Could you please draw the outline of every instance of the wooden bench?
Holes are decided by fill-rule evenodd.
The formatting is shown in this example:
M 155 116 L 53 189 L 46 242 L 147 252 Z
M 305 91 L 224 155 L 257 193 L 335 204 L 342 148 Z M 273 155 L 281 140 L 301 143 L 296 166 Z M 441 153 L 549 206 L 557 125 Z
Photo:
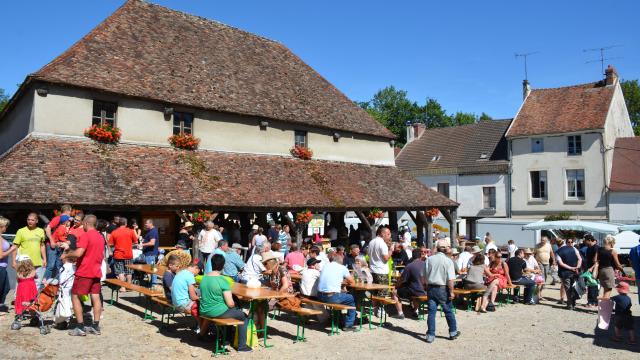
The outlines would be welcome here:
M 422 295 L 424 296 L 415 296 L 411 298 L 412 301 L 416 301 L 418 304 L 418 320 L 425 320 L 425 315 L 426 311 L 425 304 L 426 306 L 428 300 L 428 296 L 426 295 Z
M 314 299 L 303 297 L 301 299 L 302 303 L 306 304 L 323 306 L 330 311 L 331 319 L 331 327 L 330 336 L 334 334 L 339 334 L 339 323 L 341 312 L 344 310 L 356 310 L 355 306 L 344 305 L 342 304 L 328 303 L 322 302 Z
M 473 304 L 477 301 L 478 295 L 484 293 L 485 290 L 481 289 L 454 289 L 454 294 L 456 297 L 460 297 L 465 301 L 467 306 L 465 311 L 469 311 L 473 308 Z M 455 313 L 455 306 L 454 311 Z
M 149 299 L 156 297 L 160 297 L 164 295 L 163 293 L 158 291 L 154 291 L 149 288 L 133 284 L 117 279 L 106 279 L 105 281 L 111 289 L 111 298 L 109 302 L 110 305 L 113 305 L 114 301 L 114 291 L 116 294 L 115 302 L 117 303 L 119 299 L 119 289 L 122 288 L 133 291 L 138 292 L 141 296 L 145 296 L 149 305 L 151 305 Z M 144 320 L 150 319 L 154 319 L 152 310 L 149 306 L 145 306 L 145 311 L 143 317 Z
M 176 315 L 177 309 L 173 305 L 171 301 L 163 296 L 155 296 L 150 298 L 150 300 L 160 306 L 161 312 L 161 322 L 160 329 L 162 330 L 165 325 L 164 318 L 166 314 L 167 316 L 166 325 L 169 325 L 169 321 Z M 183 311 L 183 314 L 187 315 L 191 315 L 190 311 Z M 169 309 L 169 311 L 165 313 L 165 309 Z
M 236 327 L 244 324 L 244 321 L 231 318 L 212 318 L 200 315 L 200 318 L 206 320 L 210 322 L 215 326 L 216 330 L 216 341 L 213 353 L 211 354 L 214 356 L 221 354 L 226 354 L 230 351 L 226 347 L 226 334 L 225 327 L 230 326 Z
M 303 307 L 292 309 L 279 307 L 280 310 L 284 312 L 289 313 L 296 315 L 297 319 L 296 337 L 294 343 L 299 341 L 306 342 L 305 331 L 306 321 L 310 316 L 321 315 L 322 311 L 314 309 L 305 308 L 301 308 Z

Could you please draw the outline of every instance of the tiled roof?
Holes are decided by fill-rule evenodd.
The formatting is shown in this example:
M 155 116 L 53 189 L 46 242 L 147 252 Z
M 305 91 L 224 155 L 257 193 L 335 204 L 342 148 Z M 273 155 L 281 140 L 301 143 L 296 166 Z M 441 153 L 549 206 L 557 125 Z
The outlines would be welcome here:
M 599 129 L 603 129 L 614 91 L 615 86 L 604 86 L 602 82 L 565 87 L 545 89 L 534 89 L 527 97 L 519 112 L 514 119 L 512 125 L 507 134 L 507 138 L 515 137 L 572 132 Z
M 313 160 L 306 161 L 289 157 L 202 151 L 179 151 L 172 148 L 125 144 L 115 146 L 99 145 L 87 139 L 80 139 L 30 135 L 0 159 L 0 204 L 7 205 L 52 204 L 69 203 L 80 206 L 134 207 L 151 209 L 210 208 L 228 210 L 248 209 L 258 211 L 308 208 L 318 210 L 363 210 L 375 207 L 386 209 L 416 209 L 432 207 L 456 207 L 457 203 L 425 187 L 409 175 L 394 167 Z
M 611 191 L 640 191 L 640 137 L 632 137 L 628 138 L 620 138 L 616 139 L 615 147 L 613 157 L 611 179 L 609 187 Z
M 468 125 L 451 127 L 427 129 L 419 138 L 407 144 L 396 158 L 396 166 L 415 175 L 426 174 L 495 173 L 507 172 L 508 164 L 507 143 L 504 135 L 511 122 L 510 120 L 490 120 Z
M 213 21 L 137 0 L 128 0 L 125 4 L 78 42 L 61 55 L 32 75 L 33 79 L 101 90 L 122 95 L 153 100 L 195 108 L 262 117 L 323 128 L 334 129 L 389 138 L 396 138 L 391 132 L 375 120 L 283 45 L 256 35 Z

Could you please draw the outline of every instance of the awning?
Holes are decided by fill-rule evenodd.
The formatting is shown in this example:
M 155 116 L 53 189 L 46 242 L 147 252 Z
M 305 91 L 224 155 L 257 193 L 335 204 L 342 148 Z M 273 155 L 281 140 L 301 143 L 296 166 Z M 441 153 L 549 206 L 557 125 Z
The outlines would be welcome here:
M 319 211 L 367 210 L 375 207 L 387 210 L 416 210 L 434 207 L 449 208 L 458 207 L 457 203 L 423 185 L 409 175 L 394 167 L 314 160 L 305 161 L 287 156 L 275 156 L 208 151 L 180 151 L 167 147 L 149 146 L 132 144 L 98 145 L 88 139 L 52 136 L 30 136 L 0 159 L 0 206 L 25 206 L 69 203 L 79 207 L 95 208 L 182 209 L 207 208 L 232 211 L 267 211 L 309 209 Z
M 583 221 L 562 220 L 564 221 L 540 221 L 528 224 L 522 227 L 523 230 L 568 230 L 590 232 L 609 234 L 615 234 L 619 232 L 619 226 L 606 223 Z
M 633 224 L 631 225 L 627 225 L 621 226 L 619 227 L 620 231 L 640 231 L 640 224 Z

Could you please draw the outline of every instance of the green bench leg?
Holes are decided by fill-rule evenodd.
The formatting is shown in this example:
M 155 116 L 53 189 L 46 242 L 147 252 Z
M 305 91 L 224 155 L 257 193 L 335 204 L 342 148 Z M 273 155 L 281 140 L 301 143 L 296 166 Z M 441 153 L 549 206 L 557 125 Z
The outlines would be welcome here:
M 425 307 L 426 303 L 422 302 L 419 303 L 418 312 L 419 312 L 418 316 L 418 320 L 420 321 L 424 321 L 425 319 Z
M 302 342 L 306 342 L 305 332 L 306 318 L 306 317 L 298 315 L 298 318 L 296 332 L 296 337 L 294 341 L 294 343 L 296 343 L 300 341 Z
M 145 297 L 146 301 L 145 312 L 144 310 L 143 320 L 153 320 L 157 319 L 153 316 L 153 304 L 150 299 L 151 298 Z
M 111 290 L 111 299 L 109 300 L 109 304 L 111 307 L 114 303 L 114 295 L 113 297 L 114 291 L 116 294 L 116 298 L 115 303 L 117 303 L 119 299 L 119 290 L 120 289 L 116 290 L 112 287 Z
M 229 351 L 226 347 L 226 331 L 225 327 L 216 325 L 215 327 L 216 331 L 216 339 L 214 351 L 212 355 L 212 356 L 216 356 L 221 354 L 225 355 L 229 353 Z
M 339 328 L 339 318 L 342 312 L 338 312 L 336 315 L 336 310 L 332 309 L 330 309 L 331 319 L 331 330 L 329 336 L 340 333 Z

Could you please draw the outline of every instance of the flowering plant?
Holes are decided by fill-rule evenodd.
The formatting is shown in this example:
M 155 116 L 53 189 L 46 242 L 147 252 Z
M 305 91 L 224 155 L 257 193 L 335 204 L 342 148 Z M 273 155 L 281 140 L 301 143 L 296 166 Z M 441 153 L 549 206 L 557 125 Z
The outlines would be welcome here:
M 448 228 L 444 228 L 444 227 L 437 224 L 432 224 L 433 228 L 439 231 L 444 233 L 449 232 L 449 230 Z
M 307 223 L 310 222 L 313 216 L 312 212 L 308 209 L 305 210 L 297 213 L 295 222 L 299 224 Z
M 71 217 L 75 217 L 76 214 L 80 212 L 80 210 L 78 209 L 72 209 L 70 215 Z M 53 209 L 54 216 L 58 216 L 62 215 L 62 211 L 60 210 L 55 209 L 54 211 Z
M 98 125 L 95 124 L 85 130 L 83 135 L 95 141 L 103 143 L 112 144 L 116 144 L 119 142 L 121 135 L 120 129 L 112 126 L 108 124 Z
M 368 214 L 368 218 L 373 220 L 374 219 L 380 219 L 384 218 L 384 213 L 381 209 L 377 208 L 373 208 Z
M 196 150 L 200 142 L 200 139 L 195 137 L 191 134 L 175 134 L 168 138 L 169 143 L 175 148 L 189 150 Z
M 311 159 L 313 155 L 313 151 L 306 147 L 297 145 L 290 149 L 290 151 L 291 155 L 295 157 L 303 160 L 307 160 Z
M 437 217 L 440 213 L 440 211 L 436 208 L 432 208 L 425 211 L 425 215 L 429 217 Z
M 198 210 L 194 212 L 189 214 L 189 217 L 193 222 L 198 223 L 203 223 L 210 220 L 213 215 L 212 211 L 206 210 Z

